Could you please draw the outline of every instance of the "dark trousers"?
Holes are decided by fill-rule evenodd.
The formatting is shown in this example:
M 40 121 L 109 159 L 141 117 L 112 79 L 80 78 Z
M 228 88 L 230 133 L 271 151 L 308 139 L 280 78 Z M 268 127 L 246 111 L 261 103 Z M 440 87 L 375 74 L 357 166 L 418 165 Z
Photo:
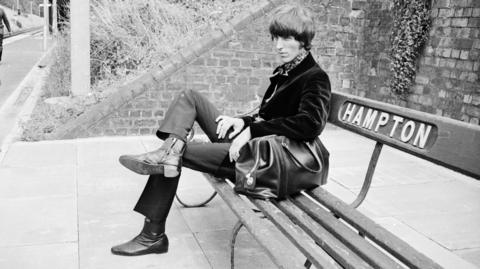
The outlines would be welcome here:
M 194 170 L 213 174 L 218 177 L 234 179 L 235 175 L 234 164 L 229 161 L 228 156 L 228 152 L 231 140 L 227 138 L 219 140 L 216 133 L 217 125 L 215 120 L 221 113 L 202 95 L 195 91 L 187 90 L 180 93 L 169 108 L 163 121 L 157 132 L 157 136 L 161 139 L 166 139 L 171 133 L 185 139 L 196 121 L 209 138 L 212 143 L 200 143 L 188 142 L 183 157 L 183 166 Z M 155 221 L 165 221 L 167 217 L 172 204 L 178 186 L 179 178 L 166 178 L 162 175 L 150 175 L 146 185 L 134 209 L 134 210 Z

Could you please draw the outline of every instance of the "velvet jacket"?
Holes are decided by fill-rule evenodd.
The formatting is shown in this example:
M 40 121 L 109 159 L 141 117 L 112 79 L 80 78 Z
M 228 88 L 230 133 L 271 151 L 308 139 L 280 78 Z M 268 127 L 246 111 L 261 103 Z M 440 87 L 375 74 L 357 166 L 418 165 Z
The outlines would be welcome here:
M 258 114 L 252 116 L 242 117 L 245 123 L 245 127 L 250 127 L 252 138 L 270 135 L 282 135 L 292 139 L 309 141 L 315 139 L 322 131 L 326 124 L 330 107 L 330 103 L 331 91 L 329 77 L 318 65 L 310 53 L 307 57 L 298 65 L 285 75 L 279 74 L 277 66 L 270 78 L 271 83 L 264 95 Z

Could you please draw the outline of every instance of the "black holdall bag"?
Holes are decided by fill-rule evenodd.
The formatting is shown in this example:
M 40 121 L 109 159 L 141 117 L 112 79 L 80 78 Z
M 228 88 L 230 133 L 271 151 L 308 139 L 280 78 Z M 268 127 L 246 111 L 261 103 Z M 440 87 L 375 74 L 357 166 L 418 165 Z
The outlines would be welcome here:
M 236 180 L 234 190 L 238 193 L 244 194 L 251 197 L 265 199 L 273 198 L 276 199 L 281 199 L 305 189 L 311 189 L 326 183 L 327 179 L 329 164 L 329 153 L 318 137 L 314 140 L 309 142 L 290 139 L 284 136 L 271 135 L 252 139 L 241 149 L 240 155 L 236 162 Z

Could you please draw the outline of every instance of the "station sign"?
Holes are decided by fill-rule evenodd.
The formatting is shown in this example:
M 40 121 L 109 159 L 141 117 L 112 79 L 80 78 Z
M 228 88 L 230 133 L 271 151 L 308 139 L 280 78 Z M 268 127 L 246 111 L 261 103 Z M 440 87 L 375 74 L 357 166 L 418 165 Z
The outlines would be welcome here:
M 384 144 L 453 170 L 480 180 L 480 126 L 459 121 L 415 110 L 344 93 L 332 92 L 330 111 L 328 122 L 336 126 L 348 130 L 356 134 L 372 139 L 377 143 Z
M 405 143 L 420 149 L 424 149 L 430 147 L 435 141 L 437 134 L 437 128 L 435 125 L 390 112 L 385 111 L 350 101 L 343 103 L 339 111 L 338 118 L 341 122 L 376 136 L 380 135 L 386 139 L 392 139 L 398 142 Z

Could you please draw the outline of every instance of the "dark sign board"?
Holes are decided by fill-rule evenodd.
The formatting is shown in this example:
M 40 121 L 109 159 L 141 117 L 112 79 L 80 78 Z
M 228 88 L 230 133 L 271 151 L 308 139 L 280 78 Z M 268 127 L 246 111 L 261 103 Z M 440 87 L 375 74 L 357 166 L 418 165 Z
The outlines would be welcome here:
M 480 180 L 480 126 L 466 123 L 439 116 L 413 110 L 347 94 L 334 92 L 332 96 L 332 104 L 329 118 L 329 122 L 346 129 L 409 153 L 473 177 Z

